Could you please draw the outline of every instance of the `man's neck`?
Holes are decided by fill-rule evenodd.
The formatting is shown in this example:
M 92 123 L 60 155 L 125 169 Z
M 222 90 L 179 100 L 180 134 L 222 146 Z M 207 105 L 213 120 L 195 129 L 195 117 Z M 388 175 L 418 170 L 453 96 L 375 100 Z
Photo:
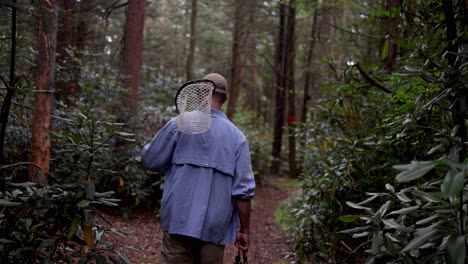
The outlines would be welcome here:
M 211 108 L 212 109 L 221 110 L 221 104 L 218 103 L 214 101 L 212 101 Z

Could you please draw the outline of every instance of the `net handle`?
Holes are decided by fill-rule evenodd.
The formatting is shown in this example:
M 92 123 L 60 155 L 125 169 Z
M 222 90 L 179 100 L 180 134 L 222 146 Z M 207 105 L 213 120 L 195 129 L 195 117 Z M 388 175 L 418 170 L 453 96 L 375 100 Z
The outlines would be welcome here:
M 213 81 L 206 79 L 197 79 L 199 80 L 195 80 L 189 81 L 183 84 L 178 90 L 175 97 L 175 104 L 177 113 L 181 114 L 180 113 L 177 103 L 177 99 L 181 91 L 186 87 L 193 84 L 207 82 L 213 85 L 213 90 L 212 92 L 214 93 L 216 86 L 216 85 Z

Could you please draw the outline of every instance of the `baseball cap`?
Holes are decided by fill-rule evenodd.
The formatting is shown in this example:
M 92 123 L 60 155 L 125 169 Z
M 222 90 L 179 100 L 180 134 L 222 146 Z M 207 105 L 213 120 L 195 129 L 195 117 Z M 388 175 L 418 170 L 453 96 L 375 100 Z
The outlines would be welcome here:
M 228 84 L 225 78 L 221 75 L 217 73 L 209 73 L 202 78 L 205 79 L 213 81 L 216 85 L 216 87 L 215 92 L 225 94 L 226 94 L 227 97 L 229 93 L 228 86 Z

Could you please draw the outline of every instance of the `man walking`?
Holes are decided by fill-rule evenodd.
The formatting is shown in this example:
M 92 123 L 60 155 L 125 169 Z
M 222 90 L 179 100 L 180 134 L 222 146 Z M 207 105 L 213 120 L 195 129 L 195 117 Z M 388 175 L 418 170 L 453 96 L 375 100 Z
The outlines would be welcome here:
M 161 208 L 161 220 L 160 225 L 163 232 L 163 242 L 161 256 L 161 263 L 223 263 L 224 249 L 225 245 L 234 242 L 239 249 L 247 253 L 249 242 L 251 200 L 254 196 L 255 182 L 251 166 L 249 147 L 245 136 L 226 116 L 221 110 L 222 105 L 226 102 L 228 91 L 228 84 L 224 77 L 216 73 L 211 73 L 203 77 L 215 83 L 215 90 L 212 96 L 211 113 L 211 127 L 205 132 L 201 134 L 184 134 L 178 130 L 176 118 L 170 120 L 142 150 L 142 160 L 145 168 L 151 170 L 160 170 L 166 172 Z

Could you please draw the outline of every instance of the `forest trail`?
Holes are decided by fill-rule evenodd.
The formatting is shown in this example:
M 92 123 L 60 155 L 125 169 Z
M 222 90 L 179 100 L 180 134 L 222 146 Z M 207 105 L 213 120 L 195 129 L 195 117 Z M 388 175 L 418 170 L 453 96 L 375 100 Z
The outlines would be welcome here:
M 257 184 L 256 194 L 253 203 L 251 218 L 251 245 L 248 254 L 249 264 L 272 264 L 289 263 L 289 259 L 284 259 L 288 252 L 292 252 L 294 244 L 281 227 L 275 220 L 275 213 L 280 203 L 289 198 L 292 192 L 292 188 L 287 187 L 287 184 L 283 178 L 275 178 L 263 184 Z M 127 254 L 133 263 L 137 264 L 150 263 L 159 263 L 159 259 L 161 244 L 162 232 L 159 228 L 158 220 L 149 212 L 137 216 L 129 220 L 126 220 L 116 216 L 107 216 L 113 225 L 113 227 L 128 233 L 127 237 L 122 237 L 115 235 L 107 236 L 108 240 L 118 244 L 117 248 Z M 226 246 L 225 252 L 224 263 L 227 264 L 234 263 L 234 259 L 237 252 L 236 247 L 233 244 Z M 138 249 L 137 251 L 126 248 L 131 247 Z

